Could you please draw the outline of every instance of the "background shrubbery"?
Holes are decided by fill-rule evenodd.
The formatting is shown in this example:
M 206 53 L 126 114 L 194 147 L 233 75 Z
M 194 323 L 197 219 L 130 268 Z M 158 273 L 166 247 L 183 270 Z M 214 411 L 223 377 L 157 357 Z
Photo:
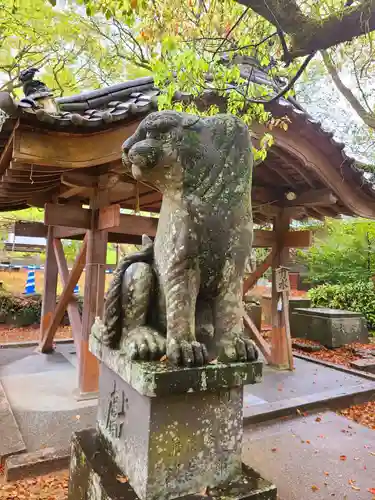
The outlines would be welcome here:
M 40 323 L 42 304 L 42 296 L 33 296 L 27 297 L 13 294 L 8 292 L 2 291 L 0 294 L 0 323 L 4 323 L 17 326 L 25 326 Z M 77 297 L 79 310 L 82 312 L 83 298 L 81 297 Z M 62 322 L 62 324 L 67 325 L 69 324 L 67 313 L 66 313 Z

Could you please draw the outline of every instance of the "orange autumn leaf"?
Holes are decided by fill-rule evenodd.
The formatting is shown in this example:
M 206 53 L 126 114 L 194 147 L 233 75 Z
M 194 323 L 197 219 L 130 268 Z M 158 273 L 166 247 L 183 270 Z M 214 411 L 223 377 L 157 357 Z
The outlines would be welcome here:
M 375 495 L 375 487 L 373 488 L 369 488 L 368 490 L 371 494 Z
M 117 474 L 116 479 L 118 482 L 124 484 L 122 483 L 127 483 L 128 481 L 128 477 L 126 476 L 118 475 Z
M 341 455 L 340 458 L 341 461 L 346 461 L 347 459 L 347 457 L 345 455 Z

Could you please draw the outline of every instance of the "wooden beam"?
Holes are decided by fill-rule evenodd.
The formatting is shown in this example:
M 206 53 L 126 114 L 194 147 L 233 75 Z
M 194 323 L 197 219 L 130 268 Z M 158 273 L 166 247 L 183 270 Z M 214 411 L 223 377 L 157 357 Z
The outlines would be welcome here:
M 81 275 L 84 268 L 87 248 L 87 238 L 85 237 L 79 253 L 76 259 L 67 283 L 60 297 L 52 318 L 50 325 L 43 338 L 40 344 L 40 348 L 41 352 L 46 353 L 53 351 L 53 339 L 57 329 L 61 323 L 66 309 L 72 297 L 74 289 Z
M 122 145 L 125 139 L 134 133 L 139 123 L 140 118 L 132 123 L 90 134 L 74 134 L 38 129 L 24 125 L 15 130 L 14 157 L 17 161 L 31 164 L 72 169 L 78 169 L 106 164 L 120 160 L 122 152 Z
M 86 229 L 82 229 L 63 226 L 58 226 L 56 227 L 55 228 L 55 233 L 54 231 L 55 238 L 60 239 L 83 239 L 86 233 Z
M 80 352 L 79 353 L 80 346 L 80 339 L 82 327 L 81 319 L 76 298 L 73 295 L 71 299 L 68 303 L 67 308 L 71 328 L 74 341 L 76 347 L 77 357 L 79 360 Z M 60 277 L 64 288 L 68 285 L 69 279 L 69 272 L 62 244 L 59 239 L 54 238 L 53 242 L 53 246 L 59 272 Z
M 48 232 L 48 228 L 42 223 L 37 222 L 19 221 L 15 221 L 14 228 L 15 236 L 34 237 L 43 238 L 47 237 Z
M 54 226 L 64 226 L 85 229 L 90 229 L 91 221 L 91 210 L 82 208 L 74 205 L 68 205 L 70 204 L 63 205 L 48 203 L 45 206 L 44 224 Z
M 244 314 L 243 320 L 246 329 L 248 329 L 250 335 L 268 363 L 272 362 L 271 361 L 271 350 L 269 344 L 265 340 L 250 317 L 245 313 Z
M 15 133 L 13 130 L 13 132 L 9 138 L 0 156 L 0 174 L 4 173 L 8 166 L 12 158 L 12 156 L 14 148 L 14 139 Z
M 150 217 L 146 217 L 134 215 L 121 214 L 120 219 L 120 226 L 111 228 L 111 233 L 117 233 L 131 235 L 137 235 L 141 236 L 145 234 L 151 237 L 155 237 L 158 223 L 158 218 Z
M 330 189 L 322 189 L 318 190 L 310 190 L 300 194 L 293 200 L 285 200 L 285 206 L 290 207 L 302 206 L 305 207 L 324 206 L 336 204 L 337 198 Z
M 54 311 L 56 307 L 57 286 L 58 278 L 58 268 L 56 258 L 53 247 L 53 240 L 54 236 L 52 227 L 46 228 L 43 225 L 43 229 L 48 231 L 47 239 L 46 256 L 44 275 L 44 290 L 42 302 L 42 307 L 40 327 L 40 342 L 45 337 L 52 321 Z M 17 224 L 16 222 L 15 233 L 17 235 Z M 20 229 L 20 223 L 18 223 L 18 229 Z
M 115 204 L 110 206 L 99 209 L 98 229 L 100 230 L 109 229 L 107 230 L 120 226 L 121 215 L 120 212 L 120 205 Z
M 45 217 L 44 222 L 46 225 L 61 226 L 83 229 L 90 229 L 91 219 L 91 210 L 72 205 L 45 204 Z M 119 225 L 111 228 L 111 233 L 117 233 L 129 235 L 140 236 L 144 234 L 154 237 L 156 233 L 158 219 L 156 218 L 133 215 L 121 214 Z M 119 209 L 116 204 L 111 217 L 113 217 L 111 223 L 116 223 L 118 220 L 114 213 Z M 103 217 L 99 215 L 100 227 L 103 229 L 108 222 L 108 218 L 105 223 Z M 107 213 L 111 212 L 109 208 Z M 110 217 L 107 215 L 104 217 Z
M 87 188 L 76 186 L 72 187 L 68 187 L 67 189 L 64 189 L 59 193 L 58 198 L 63 199 L 67 199 L 80 195 L 84 195 L 87 197 L 89 196 L 88 189 L 89 188 Z
M 296 248 L 302 248 L 311 246 L 312 237 L 312 233 L 309 231 L 290 231 L 285 234 L 284 245 L 285 247 Z M 272 247 L 274 243 L 277 239 L 277 235 L 274 231 L 254 230 L 254 235 L 253 248 L 268 248 Z
M 79 187 L 94 188 L 97 186 L 98 182 L 97 176 L 92 176 L 87 174 L 83 172 L 69 172 L 61 176 L 61 180 L 62 184 L 72 187 Z

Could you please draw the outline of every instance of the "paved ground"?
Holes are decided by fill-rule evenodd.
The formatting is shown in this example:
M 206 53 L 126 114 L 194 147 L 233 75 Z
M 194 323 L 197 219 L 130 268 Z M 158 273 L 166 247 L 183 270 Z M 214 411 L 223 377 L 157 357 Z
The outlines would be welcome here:
M 76 376 L 74 346 L 69 345 L 58 345 L 55 354 L 47 355 L 36 353 L 34 348 L 10 348 L 0 350 L 0 380 L 8 399 L 28 452 L 45 447 L 67 448 L 72 432 L 78 429 L 95 426 L 97 400 L 77 402 L 74 397 L 74 391 L 76 387 Z M 263 413 L 272 412 L 276 408 L 294 408 L 308 399 L 322 399 L 331 397 L 333 393 L 347 393 L 372 389 L 375 395 L 375 383 L 357 376 L 350 375 L 303 360 L 296 359 L 296 370 L 292 372 L 281 372 L 265 367 L 263 383 L 245 388 L 244 416 L 249 417 Z M 295 409 L 288 412 L 295 415 Z
M 312 402 L 325 401 L 342 396 L 367 392 L 373 392 L 375 398 L 375 381 L 370 381 L 359 376 L 346 373 L 301 359 L 295 358 L 295 371 L 278 371 L 264 364 L 264 378 L 262 383 L 246 387 L 244 393 L 244 413 L 245 419 L 282 409 L 297 407 Z
M 74 391 L 76 387 L 76 370 L 72 363 L 68 361 L 67 357 L 71 357 L 72 345 L 57 347 L 57 352 L 50 355 L 44 355 L 35 352 L 35 348 L 16 348 L 4 349 L 0 351 L 0 379 L 24 441 L 29 452 L 38 450 L 45 447 L 68 448 L 72 432 L 77 430 L 95 425 L 96 409 L 97 400 L 77 402 L 74 396 Z
M 284 419 L 246 427 L 244 439 L 243 458 L 245 463 L 252 466 L 266 478 L 277 485 L 280 500 L 326 500 L 330 499 L 345 500 L 371 500 L 375 497 L 368 490 L 375 487 L 375 433 L 369 429 L 331 412 L 290 419 Z

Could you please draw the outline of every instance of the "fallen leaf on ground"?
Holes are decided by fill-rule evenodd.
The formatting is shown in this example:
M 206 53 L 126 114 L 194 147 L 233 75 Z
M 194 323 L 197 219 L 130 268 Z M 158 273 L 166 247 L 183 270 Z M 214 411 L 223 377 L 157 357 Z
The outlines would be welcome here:
M 368 491 L 373 494 L 375 495 L 375 487 L 373 488 L 369 488 Z
M 317 485 L 312 485 L 311 488 L 312 491 L 315 492 L 319 490 L 319 487 L 315 486 Z
M 321 417 L 318 417 L 314 420 L 317 422 L 321 422 L 322 418 L 321 420 Z
M 329 473 L 328 472 L 324 472 L 325 475 L 328 476 L 329 476 Z
M 277 451 L 277 448 L 271 448 L 273 449 L 270 451 L 275 452 Z
M 341 461 L 346 461 L 347 459 L 347 457 L 345 455 L 341 455 L 340 458 Z

